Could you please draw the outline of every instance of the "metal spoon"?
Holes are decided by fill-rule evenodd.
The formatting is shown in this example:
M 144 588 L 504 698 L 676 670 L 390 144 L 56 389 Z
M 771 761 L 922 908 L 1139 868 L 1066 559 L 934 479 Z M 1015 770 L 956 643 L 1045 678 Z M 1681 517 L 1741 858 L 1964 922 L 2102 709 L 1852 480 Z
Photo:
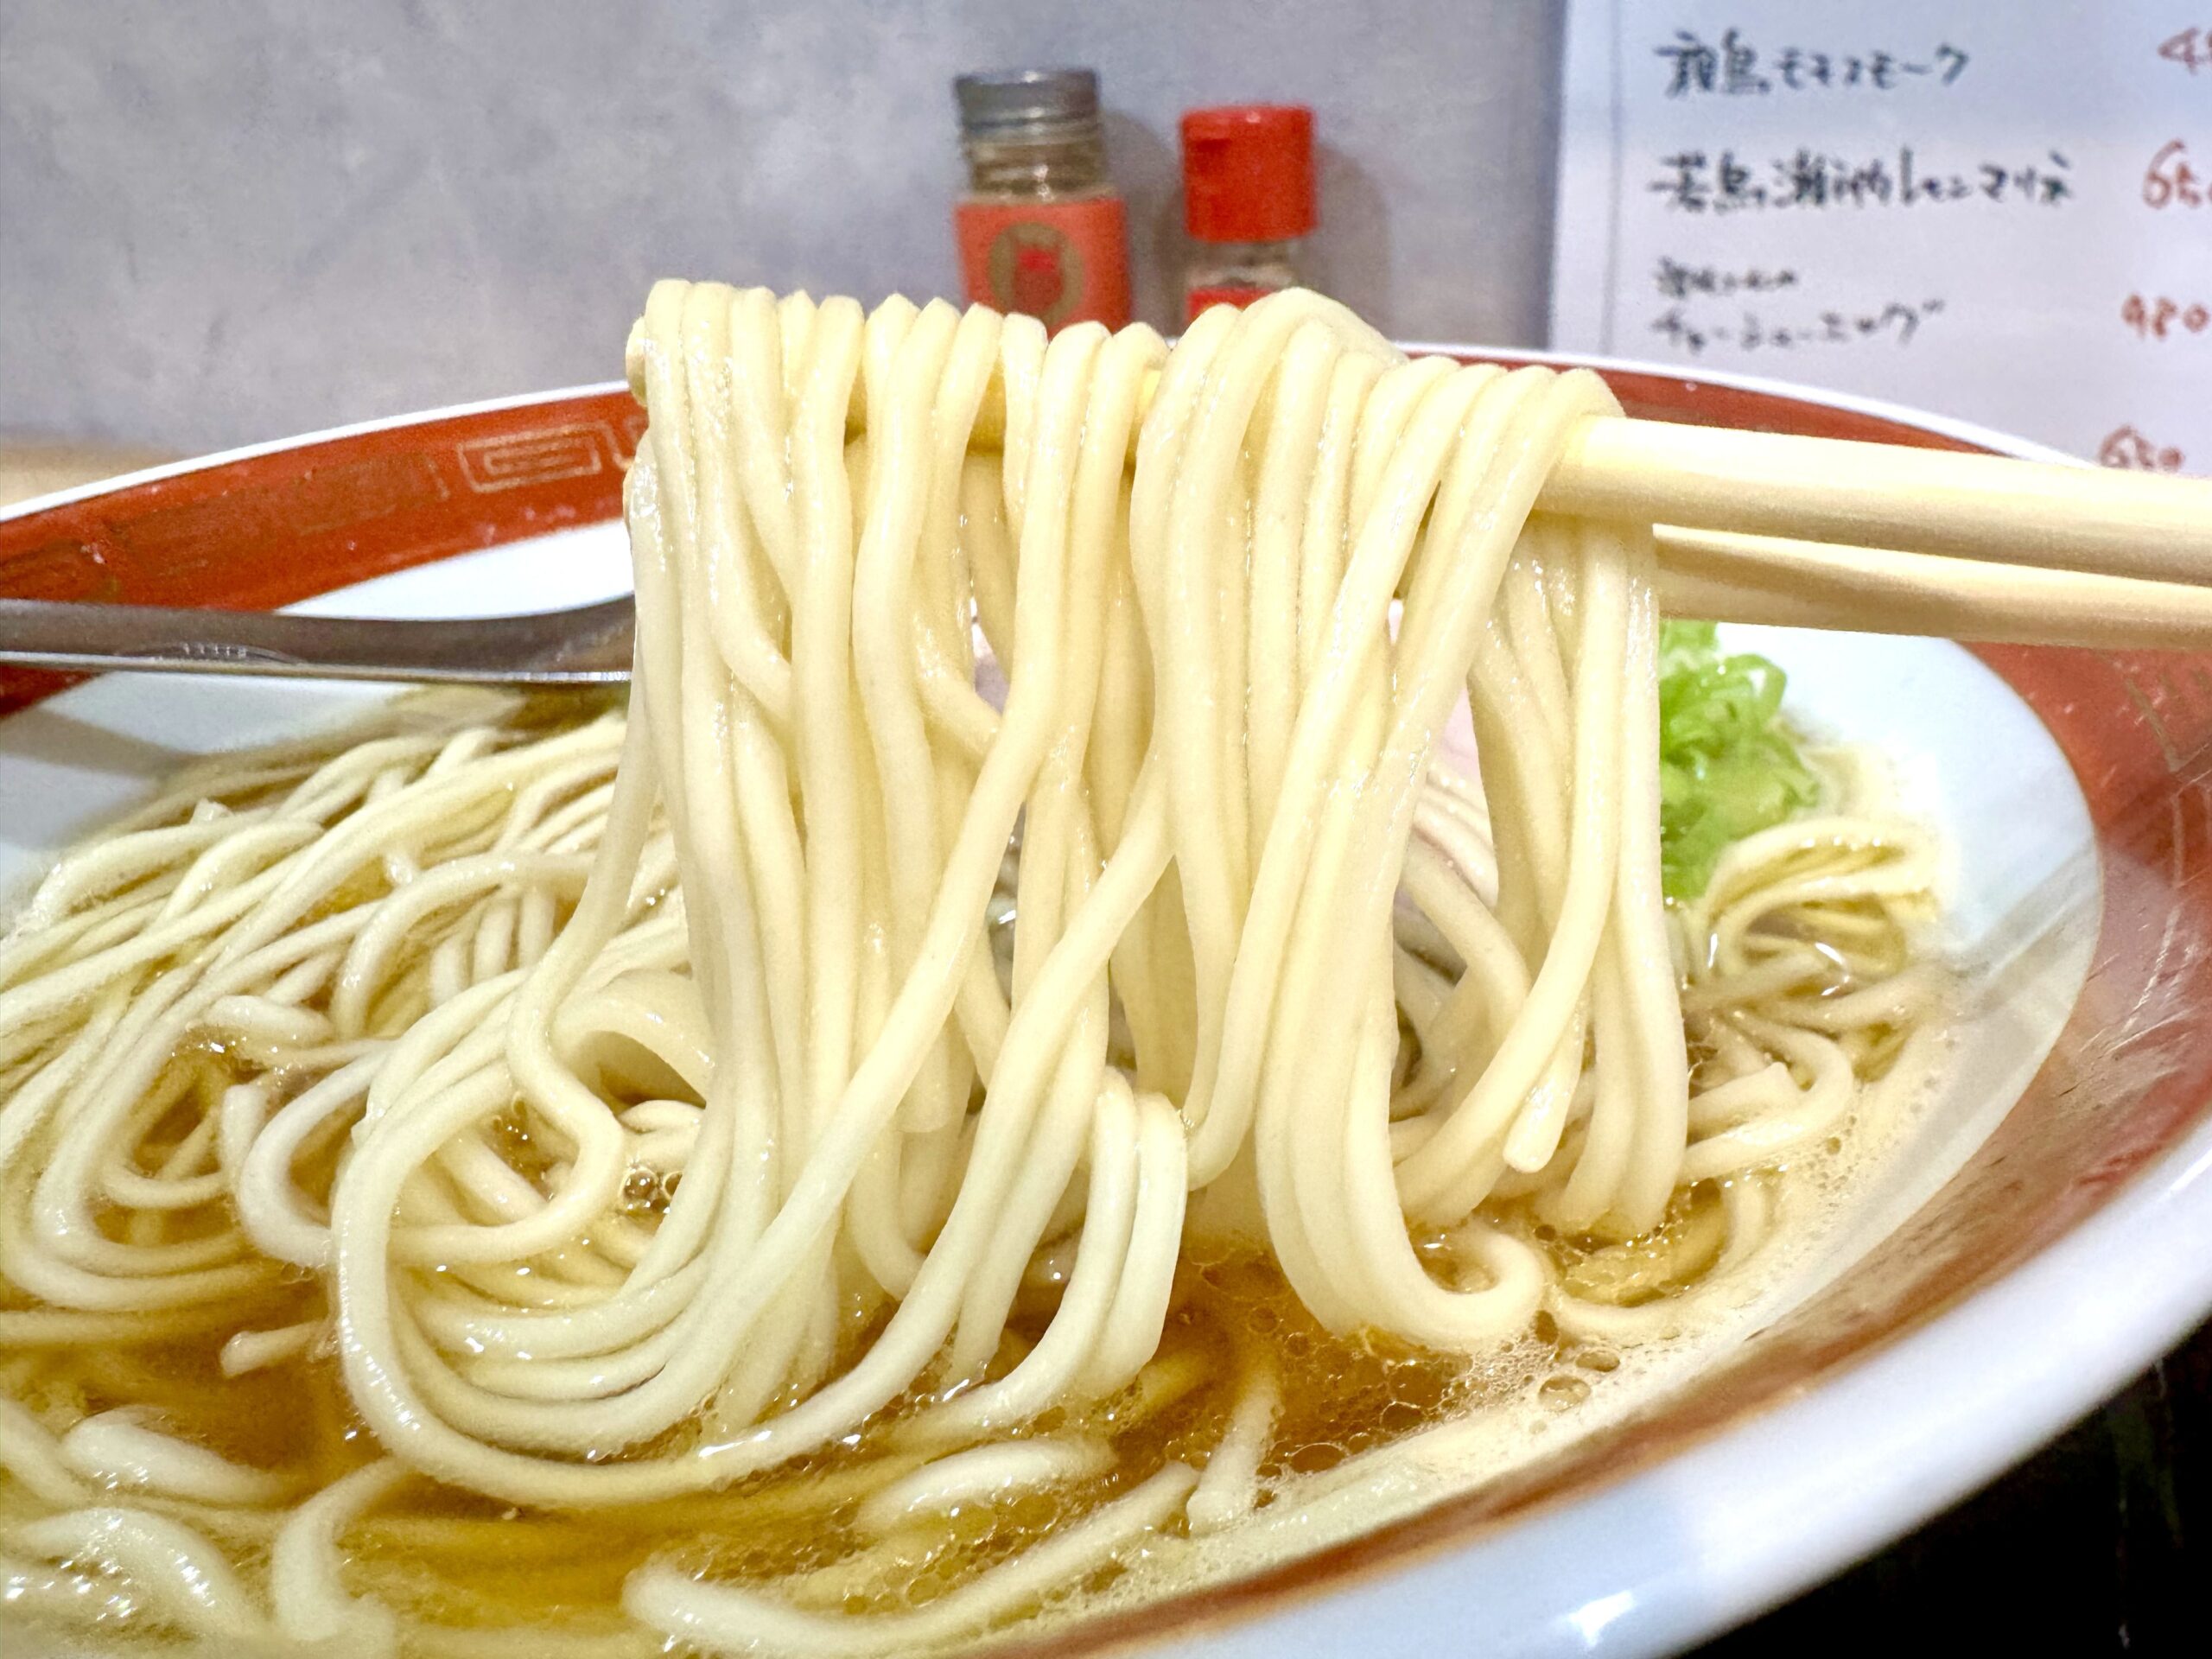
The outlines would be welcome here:
M 633 626 L 632 602 L 627 596 L 584 607 L 527 614 L 450 620 L 378 620 L 10 599 L 0 599 L 0 664 L 79 671 L 128 671 L 548 687 L 619 683 L 629 679 Z

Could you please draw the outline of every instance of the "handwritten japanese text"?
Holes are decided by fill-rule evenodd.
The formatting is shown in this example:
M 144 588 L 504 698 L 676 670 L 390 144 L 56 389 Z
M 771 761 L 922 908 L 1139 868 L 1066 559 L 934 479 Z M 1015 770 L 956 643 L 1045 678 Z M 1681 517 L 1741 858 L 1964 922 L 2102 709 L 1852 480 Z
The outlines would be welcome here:
M 1729 344 L 1746 353 L 1762 350 L 1786 351 L 1870 342 L 1888 342 L 1902 347 L 1910 343 L 1925 321 L 1946 309 L 1941 297 L 1914 304 L 1893 300 L 1875 309 L 1852 311 L 1831 309 L 1782 320 L 1747 309 L 1732 323 L 1696 321 L 1684 306 L 1674 306 L 1654 320 L 1649 329 L 1678 350 L 1695 357 L 1714 343 Z
M 1977 200 L 2057 207 L 2073 197 L 2069 160 L 2056 149 L 2024 166 L 1987 160 L 1957 168 L 1931 164 L 1909 144 L 1891 156 L 1879 155 L 1863 161 L 1801 149 L 1789 157 L 1773 159 L 1763 168 L 1729 149 L 1713 156 L 1701 149 L 1685 150 L 1660 158 L 1661 173 L 1646 185 L 1669 209 L 1690 213 L 1908 207 Z
M 1687 29 L 1677 30 L 1672 41 L 1654 49 L 1666 66 L 1668 98 L 1710 93 L 1736 96 L 1765 96 L 1777 91 L 1800 92 L 1829 88 L 1864 88 L 1888 92 L 1916 79 L 1947 86 L 1956 81 L 1969 62 L 1967 52 L 1944 41 L 1920 60 L 1879 48 L 1853 53 L 1821 51 L 1791 45 L 1764 54 L 1732 26 L 1714 44 Z

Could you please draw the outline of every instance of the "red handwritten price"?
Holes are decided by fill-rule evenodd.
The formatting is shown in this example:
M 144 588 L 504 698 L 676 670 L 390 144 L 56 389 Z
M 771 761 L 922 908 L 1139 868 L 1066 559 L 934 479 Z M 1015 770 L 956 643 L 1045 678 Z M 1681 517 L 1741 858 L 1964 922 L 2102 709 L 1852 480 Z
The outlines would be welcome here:
M 2133 329 L 2142 339 L 2166 340 L 2180 334 L 2203 334 L 2212 325 L 2212 308 L 2202 301 L 2177 302 L 2165 296 L 2148 296 L 2131 293 L 2124 302 L 2120 314 L 2124 325 Z
M 2157 151 L 2145 174 L 2142 187 L 2143 200 L 2155 210 L 2172 205 L 2196 207 L 2206 202 L 2205 181 L 2191 167 L 2185 142 L 2178 138 L 2168 142 Z
M 2158 48 L 2158 55 L 2183 67 L 2193 75 L 2202 68 L 2212 68 L 2212 28 L 2192 28 L 2184 29 L 2162 42 Z
M 2177 448 L 2158 446 L 2132 425 L 2123 425 L 2107 435 L 2100 446 L 2097 459 L 2104 466 L 2124 469 L 2179 472 L 2185 460 Z

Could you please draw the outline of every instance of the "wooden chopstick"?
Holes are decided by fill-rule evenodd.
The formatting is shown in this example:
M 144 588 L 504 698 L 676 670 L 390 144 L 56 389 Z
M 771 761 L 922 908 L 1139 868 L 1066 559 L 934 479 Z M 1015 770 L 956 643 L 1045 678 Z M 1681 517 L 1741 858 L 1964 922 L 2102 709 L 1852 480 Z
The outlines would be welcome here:
M 2196 650 L 2212 649 L 2212 588 L 2069 570 L 2037 569 L 1943 556 L 1661 525 L 1655 530 L 1661 569 L 1659 602 L 1667 614 L 1713 620 L 1948 638 L 1969 642 Z
M 1625 419 L 1592 418 L 1573 434 L 1539 500 L 1545 511 L 1847 544 L 2123 577 L 2212 585 L 2212 481 L 2109 469 L 2066 467 L 1994 456 Z

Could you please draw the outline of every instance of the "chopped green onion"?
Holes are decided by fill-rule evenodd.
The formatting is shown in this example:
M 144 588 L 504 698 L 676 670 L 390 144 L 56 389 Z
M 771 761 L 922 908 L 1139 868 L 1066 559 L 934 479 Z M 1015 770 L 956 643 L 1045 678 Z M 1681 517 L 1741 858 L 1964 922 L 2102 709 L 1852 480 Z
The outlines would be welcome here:
M 1662 624 L 1660 645 L 1661 786 L 1663 887 L 1668 897 L 1682 900 L 1701 894 L 1722 852 L 1733 842 L 1782 822 L 1818 803 L 1821 787 L 1779 717 L 1786 677 L 1775 664 L 1754 654 L 1722 654 L 1713 623 L 1670 620 Z

